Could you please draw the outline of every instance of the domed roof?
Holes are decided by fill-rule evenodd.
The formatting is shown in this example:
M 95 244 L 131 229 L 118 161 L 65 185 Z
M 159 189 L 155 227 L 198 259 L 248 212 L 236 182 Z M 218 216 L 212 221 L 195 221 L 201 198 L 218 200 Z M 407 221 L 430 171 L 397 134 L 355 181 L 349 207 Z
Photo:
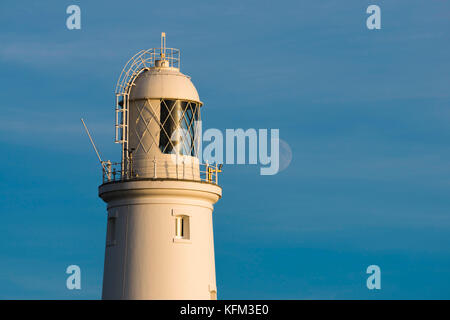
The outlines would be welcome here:
M 198 92 L 189 77 L 181 73 L 178 68 L 168 67 L 154 67 L 144 71 L 138 75 L 134 82 L 130 95 L 130 100 L 158 98 L 189 100 L 191 101 L 200 102 Z

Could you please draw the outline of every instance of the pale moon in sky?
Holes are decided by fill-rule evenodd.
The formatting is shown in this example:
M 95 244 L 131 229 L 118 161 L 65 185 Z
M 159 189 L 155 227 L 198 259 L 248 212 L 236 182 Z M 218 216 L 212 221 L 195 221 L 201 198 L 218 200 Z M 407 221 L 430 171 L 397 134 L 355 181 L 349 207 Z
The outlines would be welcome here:
M 291 163 L 293 154 L 292 155 L 292 150 L 287 142 L 281 139 L 279 139 L 279 172 L 280 172 L 286 169 L 290 164 Z

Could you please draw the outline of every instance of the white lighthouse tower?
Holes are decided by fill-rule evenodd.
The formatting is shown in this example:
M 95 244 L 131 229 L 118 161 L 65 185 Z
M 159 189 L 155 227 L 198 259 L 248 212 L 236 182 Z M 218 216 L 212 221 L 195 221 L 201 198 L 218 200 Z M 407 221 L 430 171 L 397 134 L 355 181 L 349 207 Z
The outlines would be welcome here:
M 108 217 L 102 299 L 217 299 L 215 271 L 212 214 L 214 204 L 221 198 L 222 190 L 218 185 L 219 166 L 199 163 L 201 131 L 199 125 L 202 103 L 196 90 L 189 77 L 180 72 L 179 49 L 166 48 L 164 32 L 161 38 L 161 47 L 141 51 L 131 58 L 124 68 L 118 82 L 116 90 L 116 142 L 122 144 L 122 159 L 120 163 L 103 162 L 103 183 L 99 188 L 99 195 L 107 204 Z

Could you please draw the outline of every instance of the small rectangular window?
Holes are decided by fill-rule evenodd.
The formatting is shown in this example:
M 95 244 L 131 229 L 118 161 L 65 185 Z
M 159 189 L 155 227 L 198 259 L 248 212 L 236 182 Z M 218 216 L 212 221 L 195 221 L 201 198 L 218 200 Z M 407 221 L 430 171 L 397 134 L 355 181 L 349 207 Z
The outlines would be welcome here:
M 107 226 L 107 246 L 115 245 L 116 241 L 116 217 L 110 216 L 107 221 L 108 221 Z
M 189 216 L 179 215 L 175 217 L 175 238 L 178 239 L 189 239 Z

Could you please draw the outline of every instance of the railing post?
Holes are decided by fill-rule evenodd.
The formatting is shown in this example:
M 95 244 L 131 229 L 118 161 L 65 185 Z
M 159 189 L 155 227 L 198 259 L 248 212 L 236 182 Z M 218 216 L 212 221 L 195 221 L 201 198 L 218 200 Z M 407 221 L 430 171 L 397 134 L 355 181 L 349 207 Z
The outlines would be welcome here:
M 127 178 L 132 179 L 133 177 L 133 161 L 132 154 L 133 153 L 129 152 L 129 177 Z
M 206 180 L 209 182 L 213 181 L 212 180 L 212 169 L 208 162 L 206 162 L 206 171 L 207 175 Z
M 153 160 L 154 166 L 154 179 L 158 178 L 157 177 L 157 173 L 155 172 L 157 172 L 156 167 L 156 158 L 155 156 Z
M 216 181 L 217 186 L 218 184 L 218 170 L 219 172 L 218 168 L 218 164 L 216 163 L 215 173 L 216 177 L 215 175 L 216 180 L 215 178 Z
M 106 163 L 107 177 L 108 181 L 111 181 L 111 161 L 107 160 L 109 161 L 106 161 Z

